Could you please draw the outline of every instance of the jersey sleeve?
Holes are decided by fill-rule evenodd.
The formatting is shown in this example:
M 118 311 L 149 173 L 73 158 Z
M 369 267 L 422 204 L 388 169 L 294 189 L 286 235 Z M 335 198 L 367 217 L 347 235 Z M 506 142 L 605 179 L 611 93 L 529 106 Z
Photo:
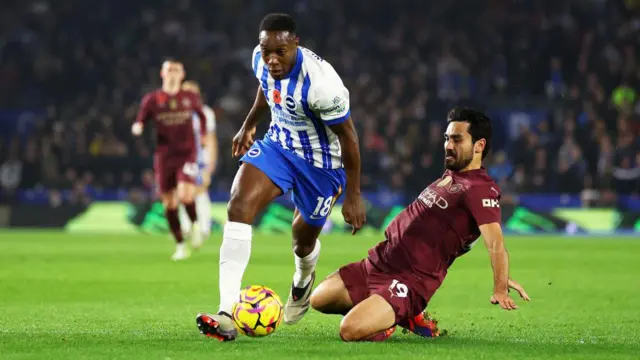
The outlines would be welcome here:
M 146 93 L 143 98 L 141 102 L 139 108 L 136 118 L 136 122 L 139 123 L 144 124 L 150 119 L 152 115 L 152 111 L 153 95 L 152 93 Z
M 190 95 L 192 103 L 193 110 L 196 114 L 198 118 L 200 125 L 200 131 L 201 135 L 205 135 L 207 130 L 207 119 L 201 99 L 197 94 L 191 93 Z
M 252 53 L 251 61 L 251 65 L 254 76 L 259 80 L 260 80 L 262 72 L 262 67 L 264 66 L 260 66 L 261 62 L 261 50 L 259 45 L 254 48 L 254 49 Z
M 479 185 L 477 186 L 473 186 L 467 193 L 465 197 L 465 203 L 476 222 L 478 226 L 496 222 L 501 223 L 500 193 L 495 185 Z
M 325 80 L 317 85 L 313 92 L 313 98 L 309 100 L 311 110 L 318 114 L 323 122 L 328 126 L 340 124 L 348 119 L 350 115 L 349 91 L 343 84 L 341 80 L 339 78 L 331 80 Z
M 207 133 L 211 133 L 216 131 L 216 119 L 215 112 L 208 106 L 203 106 L 203 111 L 207 120 L 206 123 Z

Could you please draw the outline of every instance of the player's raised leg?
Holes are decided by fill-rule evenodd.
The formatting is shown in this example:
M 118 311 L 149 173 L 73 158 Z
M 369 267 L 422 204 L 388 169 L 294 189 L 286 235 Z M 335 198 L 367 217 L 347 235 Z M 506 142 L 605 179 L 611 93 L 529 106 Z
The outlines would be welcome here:
M 293 248 L 295 263 L 295 271 L 289 297 L 285 306 L 284 320 L 286 324 L 292 325 L 301 320 L 310 307 L 310 299 L 315 279 L 315 270 L 320 254 L 321 242 L 317 239 L 341 192 L 346 183 L 346 177 L 343 169 L 330 170 L 326 169 L 318 169 L 301 159 L 292 157 L 290 161 L 295 165 L 296 179 L 295 186 L 293 190 L 293 198 L 296 208 L 292 231 L 293 237 Z
M 293 237 L 293 246 L 295 269 L 290 295 L 285 306 L 284 320 L 286 324 L 292 325 L 298 322 L 308 310 L 310 305 L 310 298 L 315 280 L 315 268 L 320 255 L 321 244 L 318 238 L 323 226 L 316 226 L 306 223 L 300 212 L 296 209 L 293 225 L 292 233 Z
M 227 209 L 228 221 L 225 225 L 220 253 L 219 287 L 220 293 L 220 305 L 218 314 L 198 314 L 197 323 L 202 334 L 225 341 L 236 339 L 237 332 L 231 318 L 232 307 L 239 295 L 243 275 L 249 261 L 251 251 L 252 229 L 251 225 L 257 214 L 265 208 L 269 203 L 282 194 L 283 190 L 278 186 L 261 170 L 252 164 L 245 162 L 241 166 L 233 182 L 230 201 Z M 274 163 L 276 158 L 271 158 Z

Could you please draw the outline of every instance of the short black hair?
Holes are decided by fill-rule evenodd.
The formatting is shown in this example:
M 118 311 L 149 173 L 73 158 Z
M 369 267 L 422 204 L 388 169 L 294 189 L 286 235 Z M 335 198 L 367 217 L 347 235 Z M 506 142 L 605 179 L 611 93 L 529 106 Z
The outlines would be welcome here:
M 286 31 L 292 34 L 296 33 L 296 28 L 297 28 L 295 19 L 290 15 L 282 13 L 270 13 L 264 17 L 260 24 L 260 31 Z
M 491 121 L 488 116 L 483 113 L 483 112 L 468 108 L 462 107 L 456 107 L 449 111 L 447 118 L 447 122 L 465 122 L 469 123 L 468 131 L 471 135 L 473 143 L 484 138 L 486 142 L 482 155 L 482 159 L 484 159 L 491 149 L 492 137 L 492 126 Z

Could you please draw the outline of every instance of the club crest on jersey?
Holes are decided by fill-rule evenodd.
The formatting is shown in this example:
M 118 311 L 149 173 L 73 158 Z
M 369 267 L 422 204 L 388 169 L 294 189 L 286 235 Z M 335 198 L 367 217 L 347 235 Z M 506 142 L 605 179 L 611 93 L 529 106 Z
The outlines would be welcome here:
M 173 110 L 177 108 L 177 102 L 175 98 L 173 98 L 169 100 L 169 107 L 172 111 Z
M 281 93 L 279 90 L 275 89 L 272 92 L 272 98 L 274 103 L 279 105 L 280 103 L 281 105 Z
M 448 192 L 453 194 L 458 192 L 462 189 L 462 185 L 458 184 L 452 184 L 447 190 Z
M 288 95 L 285 98 L 285 105 L 287 109 L 291 111 L 295 111 L 297 107 L 295 99 L 292 96 Z
M 452 177 L 450 176 L 446 176 L 445 178 L 440 181 L 437 185 L 439 187 L 443 187 L 451 183 L 452 181 Z
M 187 108 L 190 107 L 191 107 L 191 100 L 188 98 L 183 98 L 182 101 L 182 106 Z
M 260 149 L 258 148 L 253 148 L 249 150 L 248 155 L 249 157 L 254 158 L 260 155 L 261 153 Z

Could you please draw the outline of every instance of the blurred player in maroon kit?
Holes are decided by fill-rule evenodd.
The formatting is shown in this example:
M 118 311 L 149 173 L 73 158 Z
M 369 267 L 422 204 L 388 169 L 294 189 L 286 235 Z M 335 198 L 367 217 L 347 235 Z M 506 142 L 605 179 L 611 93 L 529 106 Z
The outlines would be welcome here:
M 181 90 L 181 86 L 185 75 L 183 64 L 175 60 L 168 60 L 163 63 L 160 74 L 162 78 L 162 88 L 146 94 L 143 98 L 136 120 L 132 127 L 132 133 L 137 136 L 141 135 L 145 125 L 148 121 L 153 120 L 156 131 L 156 148 L 154 156 L 154 168 L 157 188 L 160 193 L 165 210 L 165 214 L 172 233 L 177 243 L 176 252 L 172 255 L 172 260 L 181 260 L 189 257 L 189 252 L 184 243 L 178 215 L 178 204 L 183 203 L 192 223 L 197 227 L 197 218 L 194 200 L 196 190 L 195 181 L 199 171 L 196 161 L 198 146 L 193 129 L 192 118 L 194 111 L 199 118 L 203 135 L 206 131 L 206 119 L 202 109 L 201 99 L 194 92 Z M 199 230 L 191 231 L 192 236 L 201 236 Z
M 481 112 L 456 107 L 448 115 L 448 125 L 445 135 L 445 165 L 447 169 L 442 177 L 427 187 L 418 198 L 391 222 L 385 232 L 386 240 L 370 249 L 367 259 L 344 266 L 321 283 L 315 290 L 311 298 L 311 307 L 325 314 L 345 314 L 340 327 L 340 336 L 345 341 L 379 341 L 387 339 L 398 325 L 424 337 L 440 336 L 436 321 L 422 311 L 441 284 L 454 260 L 468 251 L 481 234 L 489 251 L 494 275 L 494 287 L 491 303 L 500 305 L 503 309 L 512 310 L 518 308 L 508 293 L 509 288 L 515 289 L 523 299 L 530 300 L 525 290 L 517 283 L 509 278 L 509 263 L 501 229 L 500 190 L 482 166 L 482 160 L 490 150 L 492 131 L 490 120 Z

